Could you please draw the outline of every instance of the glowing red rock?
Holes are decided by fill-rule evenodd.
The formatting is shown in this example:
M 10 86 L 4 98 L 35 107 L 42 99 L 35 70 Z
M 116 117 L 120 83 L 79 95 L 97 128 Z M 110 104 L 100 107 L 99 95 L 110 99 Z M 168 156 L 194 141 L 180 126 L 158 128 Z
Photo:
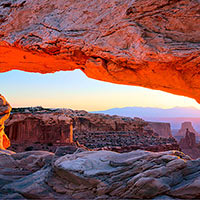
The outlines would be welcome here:
M 199 16 L 200 4 L 198 0 L 174 0 L 170 1 L 164 0 L 160 1 L 154 0 L 140 0 L 134 1 L 130 0 L 120 1 L 113 0 L 107 1 L 88 0 L 82 1 L 65 1 L 61 0 L 53 1 L 34 0 L 26 1 L 17 0 L 13 1 L 7 0 L 2 0 L 0 6 L 0 72 L 16 69 L 32 72 L 38 72 L 43 73 L 67 70 L 81 69 L 88 77 L 104 81 L 121 84 L 142 86 L 153 89 L 161 90 L 175 94 L 191 97 L 200 102 L 200 44 L 200 20 Z
M 11 108 L 11 107 L 3 96 L 0 93 L 0 149 L 5 149 L 9 147 L 10 145 L 10 141 L 4 132 L 4 124 L 5 120 L 7 120 L 10 114 Z

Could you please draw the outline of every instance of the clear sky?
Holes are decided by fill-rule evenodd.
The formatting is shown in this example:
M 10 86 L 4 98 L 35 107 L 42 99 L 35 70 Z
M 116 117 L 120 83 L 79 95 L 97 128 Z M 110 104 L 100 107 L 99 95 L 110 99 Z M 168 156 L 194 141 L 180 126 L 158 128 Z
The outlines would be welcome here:
M 87 78 L 80 70 L 69 72 L 59 72 L 52 74 L 48 74 L 44 75 L 35 73 L 30 73 L 19 71 L 13 71 L 0 74 L 0 84 L 1 88 L 0 93 L 6 97 L 10 104 L 14 107 L 39 106 L 57 108 L 61 108 L 82 109 L 90 111 L 95 111 L 108 109 L 116 107 L 138 106 L 143 107 L 147 107 L 170 108 L 178 106 L 185 107 L 190 107 L 192 106 L 200 109 L 200 105 L 196 103 L 196 101 L 192 99 L 163 92 L 139 87 L 120 85 L 109 83 L 99 81 Z

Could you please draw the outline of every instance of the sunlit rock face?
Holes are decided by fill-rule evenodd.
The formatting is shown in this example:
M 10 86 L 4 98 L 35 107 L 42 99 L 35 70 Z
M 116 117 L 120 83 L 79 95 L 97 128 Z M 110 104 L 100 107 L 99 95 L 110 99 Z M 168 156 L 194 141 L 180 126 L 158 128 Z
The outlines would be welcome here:
M 83 110 L 61 109 L 54 109 L 38 107 L 29 107 L 24 108 L 13 108 L 10 117 L 5 124 L 5 132 L 10 139 L 12 144 L 11 149 L 17 152 L 21 152 L 33 149 L 36 150 L 46 150 L 55 152 L 57 146 L 70 144 L 74 141 L 91 149 L 104 149 L 120 152 L 126 152 L 138 149 L 153 151 L 180 150 L 180 149 L 176 141 L 171 135 L 170 124 L 167 123 L 147 122 L 139 118 L 124 117 L 115 115 L 111 116 L 109 115 L 89 113 Z
M 170 123 L 154 122 L 148 122 L 149 126 L 157 133 L 159 134 L 159 136 L 167 138 L 172 137 L 171 128 Z
M 200 2 L 196 0 L 182 0 L 176 1 L 138 0 L 134 1 L 130 0 L 111 0 L 107 1 L 101 0 L 70 1 L 58 0 L 54 1 L 42 0 L 32 0 L 28 1 L 14 0 L 2 0 L 0 6 L 0 71 L 3 72 L 14 69 L 18 69 L 26 71 L 44 73 L 65 70 L 81 69 L 88 77 L 109 82 L 130 85 L 135 85 L 169 92 L 194 98 L 200 102 L 200 69 L 199 67 L 200 59 L 199 55 L 200 51 L 200 20 L 199 16 Z
M 56 112 L 52 113 L 36 113 L 32 114 L 28 113 L 20 114 L 12 114 L 10 118 L 6 121 L 6 126 L 5 131 L 8 136 L 13 142 L 21 144 L 23 143 L 27 143 L 31 144 L 39 142 L 39 143 L 43 143 L 66 144 L 64 145 L 69 144 L 73 142 L 73 139 L 72 141 L 70 140 L 72 136 L 70 135 L 73 128 L 72 127 L 72 122 L 71 118 L 68 117 L 61 113 L 57 113 Z
M 5 120 L 7 120 L 10 114 L 11 108 L 11 107 L 3 96 L 0 93 L 0 149 L 5 149 L 9 147 L 10 146 L 10 142 L 8 138 L 4 132 L 4 124 Z

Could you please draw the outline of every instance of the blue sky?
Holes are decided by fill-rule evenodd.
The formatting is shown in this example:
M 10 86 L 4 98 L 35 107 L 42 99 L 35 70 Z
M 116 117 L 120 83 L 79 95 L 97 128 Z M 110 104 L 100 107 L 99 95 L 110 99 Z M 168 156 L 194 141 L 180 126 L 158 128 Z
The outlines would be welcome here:
M 0 74 L 0 82 L 1 88 L 0 93 L 5 96 L 12 106 L 13 107 L 33 106 L 54 107 L 78 109 L 82 109 L 90 111 L 101 110 L 117 107 L 135 106 L 146 107 L 171 108 L 178 106 L 188 107 L 191 106 L 198 108 L 200 107 L 195 100 L 180 96 L 174 95 L 159 91 L 152 90 L 140 87 L 121 85 L 103 82 L 87 78 L 80 70 L 64 72 L 57 72 L 53 74 L 47 74 L 29 73 L 16 70 Z

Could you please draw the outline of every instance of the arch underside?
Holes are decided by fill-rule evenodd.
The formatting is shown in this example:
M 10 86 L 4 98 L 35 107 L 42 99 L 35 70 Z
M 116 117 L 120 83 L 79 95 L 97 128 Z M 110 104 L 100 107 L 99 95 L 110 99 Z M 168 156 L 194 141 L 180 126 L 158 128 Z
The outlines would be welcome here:
M 120 84 L 140 86 L 164 91 L 193 98 L 200 102 L 200 16 L 199 12 L 200 8 L 200 4 L 198 0 L 161 1 L 151 0 L 147 1 L 141 0 L 133 1 L 129 0 L 123 1 L 102 1 L 98 3 L 94 0 L 86 0 L 83 2 L 57 0 L 57 3 L 45 0 L 30 1 L 12 0 L 3 0 L 0 6 L 0 72 L 4 72 L 15 69 L 31 72 L 48 73 L 71 70 L 80 69 L 90 78 Z

